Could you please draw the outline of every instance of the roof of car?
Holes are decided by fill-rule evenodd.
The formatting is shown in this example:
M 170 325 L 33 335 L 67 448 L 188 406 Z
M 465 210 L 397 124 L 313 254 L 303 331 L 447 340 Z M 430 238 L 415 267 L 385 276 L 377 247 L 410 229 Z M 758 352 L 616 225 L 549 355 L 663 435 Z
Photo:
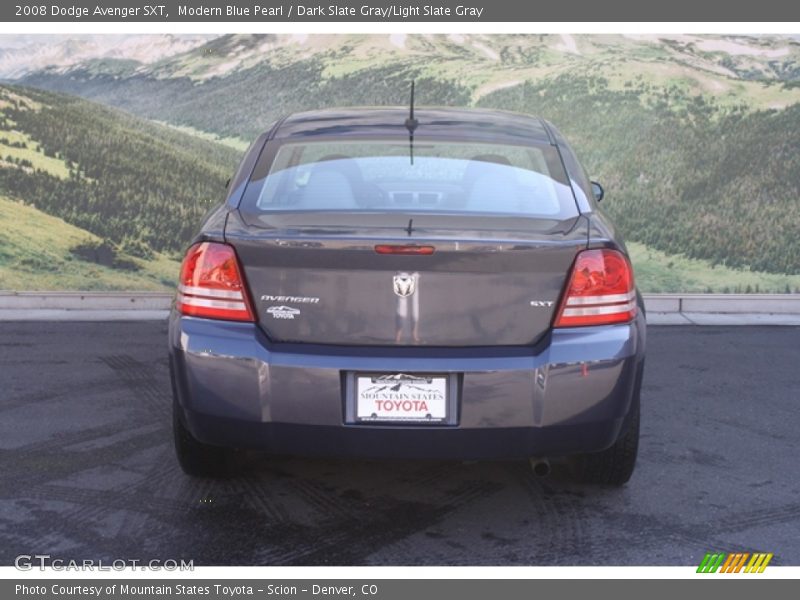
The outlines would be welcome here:
M 520 143 L 530 142 L 553 143 L 546 122 L 538 117 L 498 110 L 450 108 L 417 108 L 414 115 L 419 123 L 414 133 L 415 138 L 450 138 L 497 142 Z M 279 139 L 318 137 L 408 137 L 408 131 L 405 125 L 409 112 L 409 107 L 360 107 L 309 111 L 292 114 L 280 122 L 272 137 Z

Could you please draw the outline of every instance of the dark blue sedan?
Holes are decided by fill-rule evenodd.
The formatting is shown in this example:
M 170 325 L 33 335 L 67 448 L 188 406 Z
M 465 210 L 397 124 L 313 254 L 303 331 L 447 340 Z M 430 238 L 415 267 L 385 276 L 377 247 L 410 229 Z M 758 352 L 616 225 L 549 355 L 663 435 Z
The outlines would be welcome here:
M 190 476 L 218 476 L 229 472 L 239 449 L 257 449 L 275 454 L 460 459 L 533 458 L 535 473 L 547 474 L 550 458 L 569 456 L 581 481 L 620 485 L 633 473 L 638 446 L 640 393 L 645 351 L 645 319 L 626 248 L 607 217 L 597 209 L 603 188 L 589 180 L 571 148 L 551 123 L 535 117 L 489 110 L 421 109 L 409 118 L 403 107 L 310 111 L 286 117 L 254 141 L 229 185 L 226 200 L 207 217 L 186 253 L 169 325 L 169 350 L 174 396 L 174 431 L 179 463 Z

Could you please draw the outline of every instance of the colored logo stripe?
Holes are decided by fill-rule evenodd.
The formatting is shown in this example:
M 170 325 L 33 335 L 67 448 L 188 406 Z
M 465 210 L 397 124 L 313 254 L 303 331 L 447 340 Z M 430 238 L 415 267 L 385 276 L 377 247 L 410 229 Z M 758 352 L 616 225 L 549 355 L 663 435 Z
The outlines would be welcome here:
M 698 573 L 715 573 L 724 560 L 726 556 L 724 553 L 707 553 L 704 557 L 700 565 L 697 570 Z
M 720 573 L 738 573 L 743 571 L 745 573 L 763 573 L 773 556 L 772 553 L 728 553 L 706 553 L 696 572 L 701 573 L 715 573 L 719 570 Z
M 720 573 L 732 573 L 740 571 L 748 557 L 750 556 L 749 553 L 733 553 L 728 555 L 728 557 L 721 569 Z
M 763 573 L 773 556 L 773 553 L 755 553 L 748 564 L 744 571 L 746 573 Z

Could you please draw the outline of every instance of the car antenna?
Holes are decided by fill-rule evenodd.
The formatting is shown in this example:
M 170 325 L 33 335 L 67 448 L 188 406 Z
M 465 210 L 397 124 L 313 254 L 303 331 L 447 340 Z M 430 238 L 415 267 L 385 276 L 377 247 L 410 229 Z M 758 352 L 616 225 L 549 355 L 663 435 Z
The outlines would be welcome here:
M 414 132 L 418 126 L 418 121 L 414 115 L 415 91 L 415 81 L 411 80 L 410 107 L 409 117 L 405 120 L 405 126 L 409 132 L 409 142 L 410 162 L 412 166 L 414 164 L 413 147 Z

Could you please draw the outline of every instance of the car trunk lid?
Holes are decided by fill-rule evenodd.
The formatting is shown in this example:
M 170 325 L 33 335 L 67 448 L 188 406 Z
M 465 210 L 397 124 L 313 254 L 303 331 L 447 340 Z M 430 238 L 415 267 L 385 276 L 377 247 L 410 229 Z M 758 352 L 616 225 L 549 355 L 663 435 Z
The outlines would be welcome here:
M 243 221 L 238 212 L 230 213 L 225 239 L 234 246 L 242 264 L 261 327 L 272 341 L 346 345 L 433 346 L 495 346 L 532 344 L 549 330 L 574 257 L 587 244 L 587 225 L 584 216 L 560 221 L 541 219 L 443 214 L 301 212 L 264 215 Z M 433 254 L 377 253 L 376 245 L 402 248 L 432 246 Z

